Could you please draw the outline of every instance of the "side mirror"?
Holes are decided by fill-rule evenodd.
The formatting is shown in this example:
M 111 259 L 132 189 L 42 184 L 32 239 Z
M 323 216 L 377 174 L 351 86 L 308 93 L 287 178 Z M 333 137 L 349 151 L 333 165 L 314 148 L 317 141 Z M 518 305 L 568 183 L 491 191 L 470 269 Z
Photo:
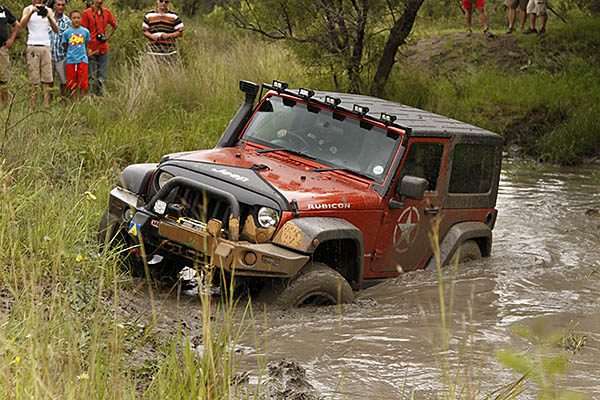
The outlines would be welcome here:
M 404 208 L 404 200 L 408 198 L 416 200 L 423 200 L 424 193 L 428 186 L 428 182 L 426 179 L 409 175 L 405 175 L 398 183 L 395 189 L 395 193 L 401 197 L 400 201 L 392 199 L 390 200 L 389 205 L 390 209 L 395 209 Z

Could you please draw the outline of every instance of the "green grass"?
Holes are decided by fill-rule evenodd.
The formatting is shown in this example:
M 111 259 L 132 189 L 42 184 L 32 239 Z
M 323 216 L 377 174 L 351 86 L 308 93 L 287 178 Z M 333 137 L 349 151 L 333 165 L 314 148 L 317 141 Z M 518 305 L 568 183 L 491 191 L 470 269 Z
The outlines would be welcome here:
M 221 306 L 203 299 L 204 343 L 210 350 L 195 358 L 186 337 L 180 333 L 169 342 L 157 336 L 152 316 L 141 321 L 121 312 L 131 281 L 122 271 L 116 252 L 98 253 L 95 237 L 98 224 L 107 203 L 108 194 L 122 169 L 130 163 L 155 162 L 165 153 L 212 147 L 243 100 L 237 81 L 271 82 L 275 78 L 289 82 L 291 87 L 333 88 L 327 77 L 299 64 L 282 44 L 258 41 L 249 36 L 199 27 L 189 30 L 182 41 L 183 64 L 167 69 L 134 56 L 141 42 L 126 37 L 138 33 L 139 23 L 135 16 L 122 20 L 109 77 L 109 95 L 101 99 L 89 97 L 78 103 L 57 102 L 48 109 L 29 109 L 29 91 L 20 61 L 14 61 L 14 80 L 7 86 L 13 98 L 11 106 L 0 109 L 0 291 L 11 307 L 0 307 L 0 399 L 48 398 L 236 398 L 232 380 L 236 368 L 231 344 L 245 332 L 232 330 L 232 320 L 246 317 L 236 315 L 231 302 Z M 585 55 L 587 29 L 599 31 L 597 22 L 585 20 L 585 26 L 563 27 L 565 36 L 578 40 L 572 57 L 557 55 L 549 60 L 535 59 L 525 72 L 507 78 L 494 71 L 470 70 L 459 77 L 433 76 L 426 71 L 409 68 L 395 71 L 388 87 L 388 98 L 451 116 L 506 134 L 510 123 L 525 118 L 535 109 L 550 123 L 535 148 L 546 160 L 567 163 L 598 151 L 598 122 L 594 119 L 600 98 L 598 73 L 591 55 Z M 136 361 L 134 355 L 153 349 L 152 362 Z M 216 313 L 227 323 L 217 325 L 209 318 Z
M 78 103 L 57 102 L 47 109 L 30 110 L 28 85 L 18 74 L 8 87 L 13 99 L 10 107 L 0 110 L 0 289 L 10 305 L 0 313 L 0 398 L 14 399 L 37 398 L 228 398 L 234 395 L 233 377 L 235 362 L 231 345 L 243 332 L 233 331 L 232 319 L 240 320 L 231 307 L 203 301 L 205 353 L 199 358 L 193 355 L 187 338 L 180 334 L 168 342 L 157 338 L 152 317 L 140 326 L 122 311 L 122 293 L 131 282 L 122 271 L 115 252 L 99 253 L 95 239 L 97 226 L 107 203 L 108 194 L 124 166 L 138 162 L 156 162 L 164 153 L 213 147 L 244 98 L 238 87 L 239 78 L 261 82 L 279 78 L 298 84 L 309 81 L 305 70 L 296 64 L 286 64 L 280 59 L 289 59 L 289 53 L 279 45 L 263 43 L 241 35 L 232 42 L 227 33 L 216 33 L 197 28 L 197 37 L 185 43 L 188 53 L 182 64 L 169 69 L 137 58 L 127 62 L 113 62 L 108 95 L 102 99 L 89 97 Z M 155 357 L 150 364 L 131 362 L 132 356 L 150 347 Z M 219 315 L 222 325 L 211 320 L 209 315 Z
M 600 31 L 600 18 L 572 19 L 570 24 L 558 23 L 548 32 L 544 41 L 534 38 L 517 36 L 517 45 L 522 47 L 530 55 L 529 62 L 512 72 L 504 72 L 494 67 L 483 67 L 479 64 L 481 57 L 463 53 L 465 62 L 457 73 L 445 67 L 443 59 L 436 70 L 429 70 L 420 65 L 405 64 L 395 70 L 386 89 L 387 98 L 471 123 L 504 135 L 508 143 L 520 145 L 529 155 L 540 160 L 566 165 L 577 164 L 600 154 L 600 122 L 595 116 L 600 108 L 600 71 L 596 66 L 600 60 L 600 39 L 595 32 Z M 460 52 L 461 46 L 471 46 L 470 42 L 464 43 L 454 43 L 453 52 Z M 584 32 L 592 32 L 588 37 Z M 509 54 L 511 49 L 503 49 Z

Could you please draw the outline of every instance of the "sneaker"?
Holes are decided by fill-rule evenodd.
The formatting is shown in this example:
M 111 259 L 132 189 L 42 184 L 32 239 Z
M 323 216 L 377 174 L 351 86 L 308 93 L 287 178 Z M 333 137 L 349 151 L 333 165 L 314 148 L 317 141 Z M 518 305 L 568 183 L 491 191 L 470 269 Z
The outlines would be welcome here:
M 491 31 L 490 32 L 489 28 L 488 28 L 483 31 L 483 33 L 489 38 L 493 38 L 495 37 Z
M 537 35 L 542 35 L 546 33 L 546 32 L 545 28 L 537 32 Z
M 466 36 L 468 37 L 472 36 L 472 32 L 473 33 L 471 29 L 467 29 L 467 30 Z
M 533 28 L 529 28 L 524 31 L 523 30 L 523 34 L 530 34 L 534 33 L 537 34 L 538 30 L 534 28 L 532 29 Z
M 514 29 L 510 27 L 509 27 L 507 31 L 506 30 L 506 34 L 512 34 L 514 31 Z

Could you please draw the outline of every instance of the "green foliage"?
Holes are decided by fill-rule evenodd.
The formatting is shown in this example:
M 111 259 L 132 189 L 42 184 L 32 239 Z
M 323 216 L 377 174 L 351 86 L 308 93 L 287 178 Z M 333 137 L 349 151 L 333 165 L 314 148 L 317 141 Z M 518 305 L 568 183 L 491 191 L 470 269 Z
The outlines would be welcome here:
M 137 52 L 128 61 L 116 50 L 109 76 L 109 94 L 103 98 L 89 97 L 75 103 L 57 97 L 49 109 L 31 109 L 29 86 L 20 65 L 15 62 L 13 78 L 7 86 L 11 103 L 0 111 L 0 322 L 0 398 L 47 398 L 96 399 L 135 398 L 147 391 L 147 398 L 171 398 L 170 393 L 190 398 L 181 390 L 192 387 L 196 393 L 222 394 L 227 398 L 235 365 L 231 347 L 225 348 L 222 344 L 234 342 L 239 332 L 219 330 L 217 326 L 208 324 L 203 343 L 213 342 L 213 358 L 192 356 L 185 337 L 173 338 L 175 345 L 158 334 L 151 314 L 141 317 L 123 312 L 123 287 L 130 284 L 129 277 L 122 272 L 117 252 L 97 253 L 96 232 L 109 193 L 124 166 L 138 162 L 156 162 L 164 153 L 213 147 L 244 98 L 238 87 L 239 78 L 268 83 L 275 77 L 298 83 L 311 83 L 310 78 L 298 63 L 284 64 L 279 60 L 292 57 L 281 45 L 256 42 L 242 36 L 232 39 L 227 32 L 198 29 L 181 43 L 183 63 L 170 66 L 154 63 Z M 139 35 L 139 18 L 131 16 L 131 30 L 127 35 Z M 117 16 L 121 26 L 117 33 L 125 41 L 128 22 Z M 174 377 L 188 382 L 179 389 L 172 384 Z M 229 310 L 221 306 L 221 316 Z
M 565 336 L 559 332 L 548 332 L 544 319 L 538 319 L 531 327 L 520 325 L 516 325 L 513 330 L 517 335 L 528 340 L 532 346 L 531 351 L 523 352 L 516 350 L 503 350 L 496 353 L 500 362 L 521 375 L 526 376 L 537 384 L 540 392 L 540 399 L 583 399 L 584 395 L 573 392 L 562 390 L 560 383 L 560 378 L 565 372 L 568 365 L 568 358 L 557 349 Z
M 193 16 L 199 14 L 205 14 L 210 12 L 214 7 L 216 3 L 216 0 L 179 0 L 169 7 L 181 11 L 186 16 Z M 156 6 L 156 1 L 150 0 L 115 0 L 113 3 L 117 6 L 116 7 L 122 10 L 146 11 Z

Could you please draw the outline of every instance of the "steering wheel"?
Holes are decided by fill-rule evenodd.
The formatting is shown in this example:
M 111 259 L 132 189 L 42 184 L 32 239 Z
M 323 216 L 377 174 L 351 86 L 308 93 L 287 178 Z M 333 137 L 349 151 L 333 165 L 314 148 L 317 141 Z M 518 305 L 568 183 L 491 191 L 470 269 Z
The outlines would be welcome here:
M 297 134 L 289 131 L 285 129 L 282 129 L 277 132 L 277 136 L 282 139 L 284 139 L 289 143 L 295 147 L 299 147 L 299 150 L 303 150 L 308 148 L 308 142 L 304 138 Z

